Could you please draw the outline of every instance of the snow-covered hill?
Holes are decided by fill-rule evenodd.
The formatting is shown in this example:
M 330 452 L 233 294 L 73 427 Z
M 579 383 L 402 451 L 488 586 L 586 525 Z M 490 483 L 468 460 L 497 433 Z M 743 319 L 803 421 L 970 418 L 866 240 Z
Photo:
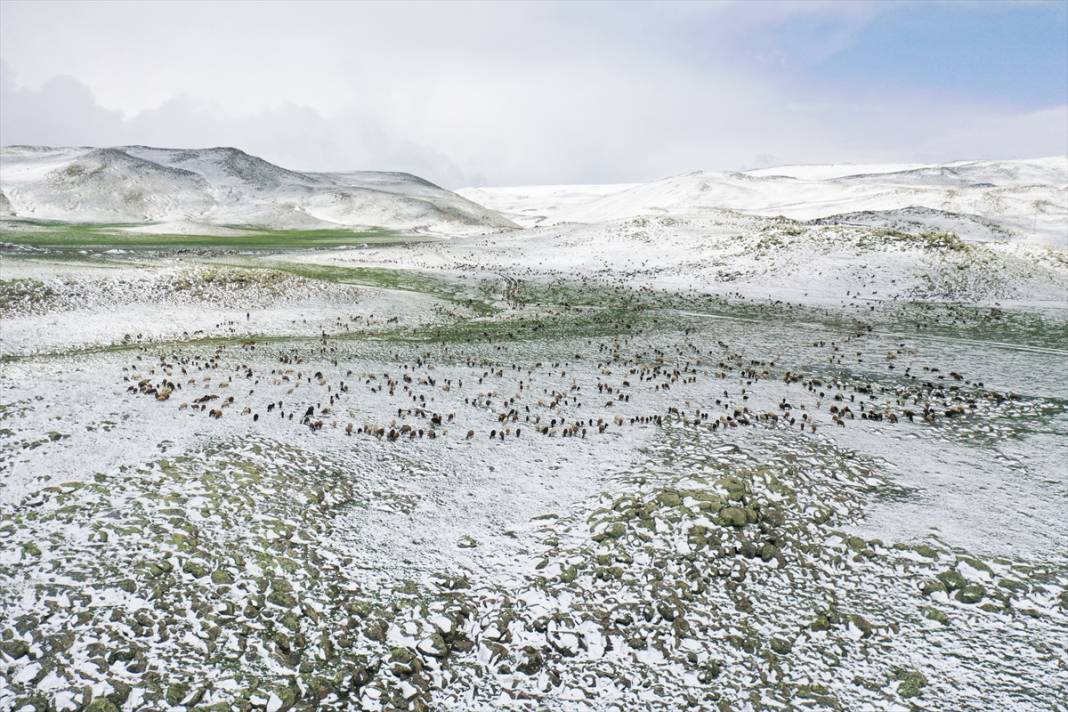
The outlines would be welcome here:
M 340 173 L 306 173 L 285 169 L 234 148 L 170 149 L 135 146 L 104 148 L 62 148 L 16 146 L 0 148 L 0 213 L 19 217 L 65 221 L 150 224 L 154 230 L 168 231 L 170 225 L 189 233 L 191 226 L 249 225 L 286 228 L 320 228 L 338 226 L 370 226 L 459 234 L 478 233 L 516 226 L 498 213 L 415 176 L 403 173 L 354 172 Z
M 1068 156 L 1027 160 L 958 162 L 941 165 L 902 164 L 871 166 L 794 166 L 745 172 L 696 172 L 638 185 L 489 188 L 466 189 L 459 192 L 532 225 L 565 222 L 597 223 L 645 215 L 695 215 L 727 209 L 754 215 L 777 216 L 806 221 L 815 220 L 900 229 L 903 224 L 956 231 L 968 241 L 998 240 L 1068 247 Z

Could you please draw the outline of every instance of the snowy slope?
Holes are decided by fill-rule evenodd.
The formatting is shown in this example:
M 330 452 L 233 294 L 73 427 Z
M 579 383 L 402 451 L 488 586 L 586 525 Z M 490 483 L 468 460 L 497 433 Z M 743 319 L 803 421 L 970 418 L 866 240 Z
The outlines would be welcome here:
M 173 224 L 188 233 L 191 226 L 248 225 L 289 228 L 303 227 L 376 226 L 399 229 L 468 234 L 515 227 L 499 214 L 415 176 L 401 173 L 352 172 L 348 173 L 307 173 L 288 170 L 234 148 L 170 149 L 135 146 L 108 148 L 56 148 L 17 146 L 0 149 L 0 209 L 21 217 L 70 221 L 150 224 L 165 232 Z
M 696 172 L 632 186 L 563 186 L 465 189 L 462 193 L 510 215 L 540 216 L 524 224 L 550 224 L 560 222 L 597 223 L 644 215 L 694 215 L 726 209 L 754 215 L 783 216 L 797 220 L 829 219 L 833 222 L 850 223 L 850 216 L 865 214 L 859 224 L 897 229 L 905 215 L 907 222 L 959 230 L 963 239 L 978 241 L 996 239 L 1068 247 L 1068 156 L 1027 160 L 958 162 L 941 165 L 898 164 L 871 166 L 795 166 L 746 172 Z
M 560 185 L 466 188 L 456 191 L 461 195 L 482 205 L 490 206 L 518 224 L 525 227 L 556 222 L 558 213 L 635 187 L 640 184 L 578 184 L 574 185 Z

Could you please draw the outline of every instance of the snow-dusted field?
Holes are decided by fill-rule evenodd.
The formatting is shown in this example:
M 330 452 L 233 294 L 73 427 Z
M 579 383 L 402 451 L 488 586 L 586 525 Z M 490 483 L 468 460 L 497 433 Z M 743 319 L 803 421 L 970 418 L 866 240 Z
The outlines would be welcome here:
M 474 189 L 455 195 L 400 174 L 298 174 L 226 154 L 127 147 L 123 158 L 86 149 L 7 149 L 0 182 L 18 220 L 0 226 L 0 709 L 678 710 L 683 709 L 1063 709 L 1068 690 L 1068 285 L 1066 160 L 854 167 L 794 167 L 739 174 L 696 174 L 643 185 Z M 449 239 L 391 239 L 312 249 L 249 229 L 286 194 L 324 223 L 428 229 L 355 209 L 342 219 L 319 203 L 321 183 L 369 190 L 392 212 L 396 196 L 463 207 L 476 222 L 448 218 L 429 226 Z M 58 186 L 54 171 L 91 161 L 124 186 L 126 169 L 167 182 L 165 212 L 115 227 L 61 228 L 23 219 L 66 204 L 77 222 L 100 198 Z M 212 233 L 224 249 L 191 238 Z M 241 250 L 245 230 L 262 241 Z

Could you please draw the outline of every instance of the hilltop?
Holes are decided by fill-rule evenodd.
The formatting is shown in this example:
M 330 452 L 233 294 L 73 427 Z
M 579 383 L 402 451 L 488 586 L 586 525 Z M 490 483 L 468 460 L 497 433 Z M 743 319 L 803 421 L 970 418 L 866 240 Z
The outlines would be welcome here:
M 280 228 L 379 227 L 406 230 L 468 234 L 514 227 L 512 223 L 496 212 L 411 174 L 374 172 L 314 173 L 289 170 L 235 148 L 177 149 L 129 146 L 107 148 L 12 146 L 0 149 L 0 213 L 10 217 L 85 223 L 134 223 L 162 232 L 211 232 L 211 227 L 235 225 Z
M 526 226 L 565 223 L 596 223 L 645 216 L 694 216 L 729 209 L 743 214 L 771 217 L 782 216 L 793 220 L 899 229 L 905 223 L 928 230 L 952 230 L 968 241 L 992 240 L 1062 247 L 1068 245 L 1068 156 L 1035 159 L 996 161 L 965 161 L 936 165 L 911 164 L 790 166 L 743 172 L 699 171 L 646 183 L 613 185 L 476 188 L 461 189 L 458 193 L 498 210 Z

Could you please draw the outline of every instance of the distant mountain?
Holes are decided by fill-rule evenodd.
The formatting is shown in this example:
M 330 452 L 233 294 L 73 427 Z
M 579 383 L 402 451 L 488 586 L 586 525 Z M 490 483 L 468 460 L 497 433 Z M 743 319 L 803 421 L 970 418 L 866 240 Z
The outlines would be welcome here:
M 477 233 L 516 227 L 508 218 L 411 174 L 382 172 L 311 173 L 289 170 L 234 148 L 176 149 L 130 146 L 108 148 L 11 146 L 0 149 L 0 214 L 17 217 L 82 222 L 166 224 L 182 225 L 187 232 L 189 224 L 238 225 L 284 228 L 314 228 L 370 226 L 458 234 Z
M 969 240 L 1022 242 L 1068 247 L 1068 156 L 1025 160 L 956 162 L 942 165 L 828 166 L 793 166 L 746 172 L 696 172 L 646 183 L 615 186 L 583 186 L 491 188 L 463 189 L 460 193 L 501 211 L 526 225 L 546 225 L 561 222 L 596 223 L 646 215 L 683 216 L 729 210 L 747 214 L 898 229 L 950 229 Z

